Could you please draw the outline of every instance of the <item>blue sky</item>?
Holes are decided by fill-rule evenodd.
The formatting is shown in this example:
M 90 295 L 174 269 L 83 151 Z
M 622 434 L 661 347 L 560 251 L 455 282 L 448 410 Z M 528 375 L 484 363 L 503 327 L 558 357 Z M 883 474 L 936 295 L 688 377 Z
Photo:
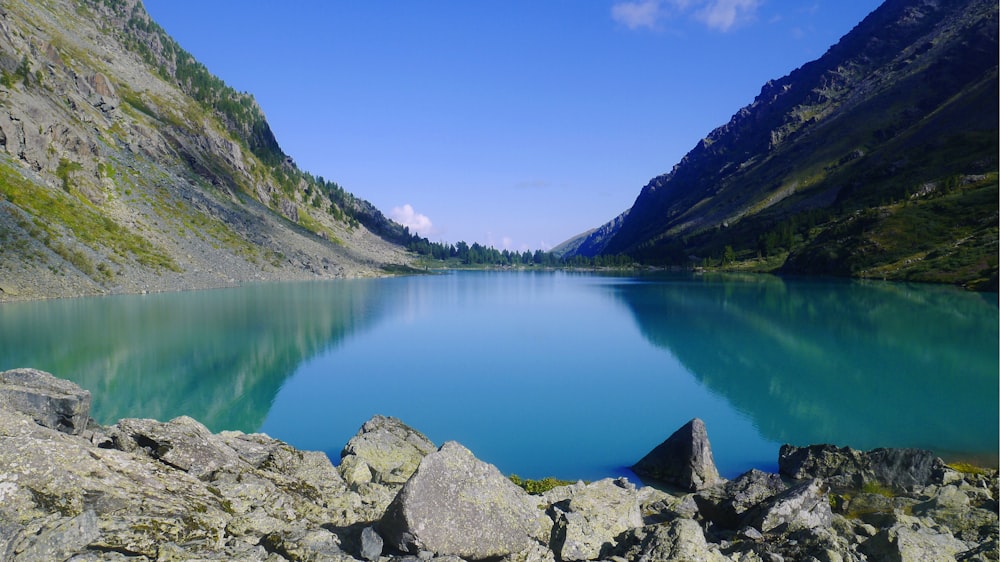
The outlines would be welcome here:
M 672 168 L 698 141 L 753 99 L 767 80 L 779 78 L 819 56 L 881 3 L 875 0 L 445 0 L 418 2 L 373 0 L 143 0 L 152 17 L 188 51 L 232 87 L 255 95 L 282 147 L 302 169 L 333 181 L 434 241 L 481 243 L 514 250 L 546 249 L 609 220 L 630 206 L 647 180 Z

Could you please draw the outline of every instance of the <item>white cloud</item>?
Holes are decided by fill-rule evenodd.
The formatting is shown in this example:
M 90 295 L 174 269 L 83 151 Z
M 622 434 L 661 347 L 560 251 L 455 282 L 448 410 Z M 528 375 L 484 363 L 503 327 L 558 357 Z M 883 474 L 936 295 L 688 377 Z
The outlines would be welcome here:
M 635 2 L 619 2 L 612 6 L 611 13 L 614 20 L 624 25 L 630 29 L 636 29 L 642 27 L 655 28 L 659 19 L 661 14 L 660 5 L 660 0 L 642 0 Z
M 405 204 L 401 207 L 393 207 L 390 211 L 390 218 L 403 226 L 408 227 L 410 231 L 425 237 L 430 235 L 435 231 L 431 220 L 425 215 L 416 212 L 410 204 Z
M 656 30 L 664 17 L 685 16 L 691 17 L 712 29 L 724 32 L 729 30 L 735 26 L 752 20 L 762 0 L 639 0 L 635 1 L 620 1 L 612 6 L 611 13 L 613 20 L 631 29 L 647 28 Z
M 706 24 L 710 28 L 725 32 L 736 25 L 752 19 L 761 0 L 710 0 L 704 7 L 696 12 L 695 17 Z

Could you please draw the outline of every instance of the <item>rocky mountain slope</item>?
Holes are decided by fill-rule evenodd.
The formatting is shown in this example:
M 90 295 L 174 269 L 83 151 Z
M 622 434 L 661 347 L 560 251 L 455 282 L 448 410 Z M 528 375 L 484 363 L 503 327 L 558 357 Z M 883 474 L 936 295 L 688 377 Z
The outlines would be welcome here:
M 742 263 L 751 268 L 792 272 L 951 282 L 995 289 L 997 276 L 998 137 L 997 4 L 986 0 L 888 0 L 820 58 L 765 86 L 755 100 L 697 144 L 670 172 L 653 178 L 642 190 L 628 214 L 597 230 L 602 238 L 577 243 L 582 255 L 626 253 L 651 264 Z
M 325 278 L 382 274 L 385 264 L 406 264 L 408 257 L 394 242 L 403 230 L 366 202 L 355 197 L 335 183 L 303 172 L 282 152 L 260 108 L 249 94 L 236 92 L 206 70 L 151 20 L 139 0 L 11 0 L 0 5 L 0 300 L 222 286 L 249 280 Z

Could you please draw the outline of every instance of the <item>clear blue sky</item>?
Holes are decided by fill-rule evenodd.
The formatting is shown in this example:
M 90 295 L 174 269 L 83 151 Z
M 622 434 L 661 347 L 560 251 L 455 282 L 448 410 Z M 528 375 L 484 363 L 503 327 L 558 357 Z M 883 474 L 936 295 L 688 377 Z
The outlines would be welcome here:
M 698 141 L 753 99 L 767 80 L 777 78 L 818 57 L 880 4 L 877 0 L 443 0 L 422 2 L 371 0 L 143 0 L 152 17 L 188 51 L 232 87 L 255 95 L 282 147 L 302 169 L 334 181 L 435 241 L 468 241 L 517 250 L 547 248 L 609 220 L 630 206 L 647 180 L 671 169 Z

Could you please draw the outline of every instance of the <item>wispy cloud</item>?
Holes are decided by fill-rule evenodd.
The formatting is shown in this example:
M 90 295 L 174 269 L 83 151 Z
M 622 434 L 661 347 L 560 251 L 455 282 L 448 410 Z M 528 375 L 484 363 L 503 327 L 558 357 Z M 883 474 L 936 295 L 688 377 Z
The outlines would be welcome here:
M 665 19 L 677 17 L 690 17 L 717 31 L 726 32 L 736 26 L 752 20 L 763 0 L 638 0 L 636 1 L 619 1 L 612 5 L 611 11 L 612 19 L 630 29 L 646 28 L 657 30 Z
M 611 10 L 612 18 L 630 29 L 636 29 L 644 27 L 655 29 L 661 16 L 661 4 L 660 0 L 642 0 L 637 2 L 620 2 L 613 5 Z
M 703 22 L 710 28 L 725 32 L 735 25 L 751 20 L 754 16 L 761 2 L 760 0 L 713 0 L 695 13 L 696 19 Z
M 410 231 L 425 237 L 429 236 L 435 231 L 431 220 L 425 215 L 416 212 L 410 204 L 405 204 L 400 207 L 393 207 L 390 211 L 390 218 L 403 226 L 408 227 Z

